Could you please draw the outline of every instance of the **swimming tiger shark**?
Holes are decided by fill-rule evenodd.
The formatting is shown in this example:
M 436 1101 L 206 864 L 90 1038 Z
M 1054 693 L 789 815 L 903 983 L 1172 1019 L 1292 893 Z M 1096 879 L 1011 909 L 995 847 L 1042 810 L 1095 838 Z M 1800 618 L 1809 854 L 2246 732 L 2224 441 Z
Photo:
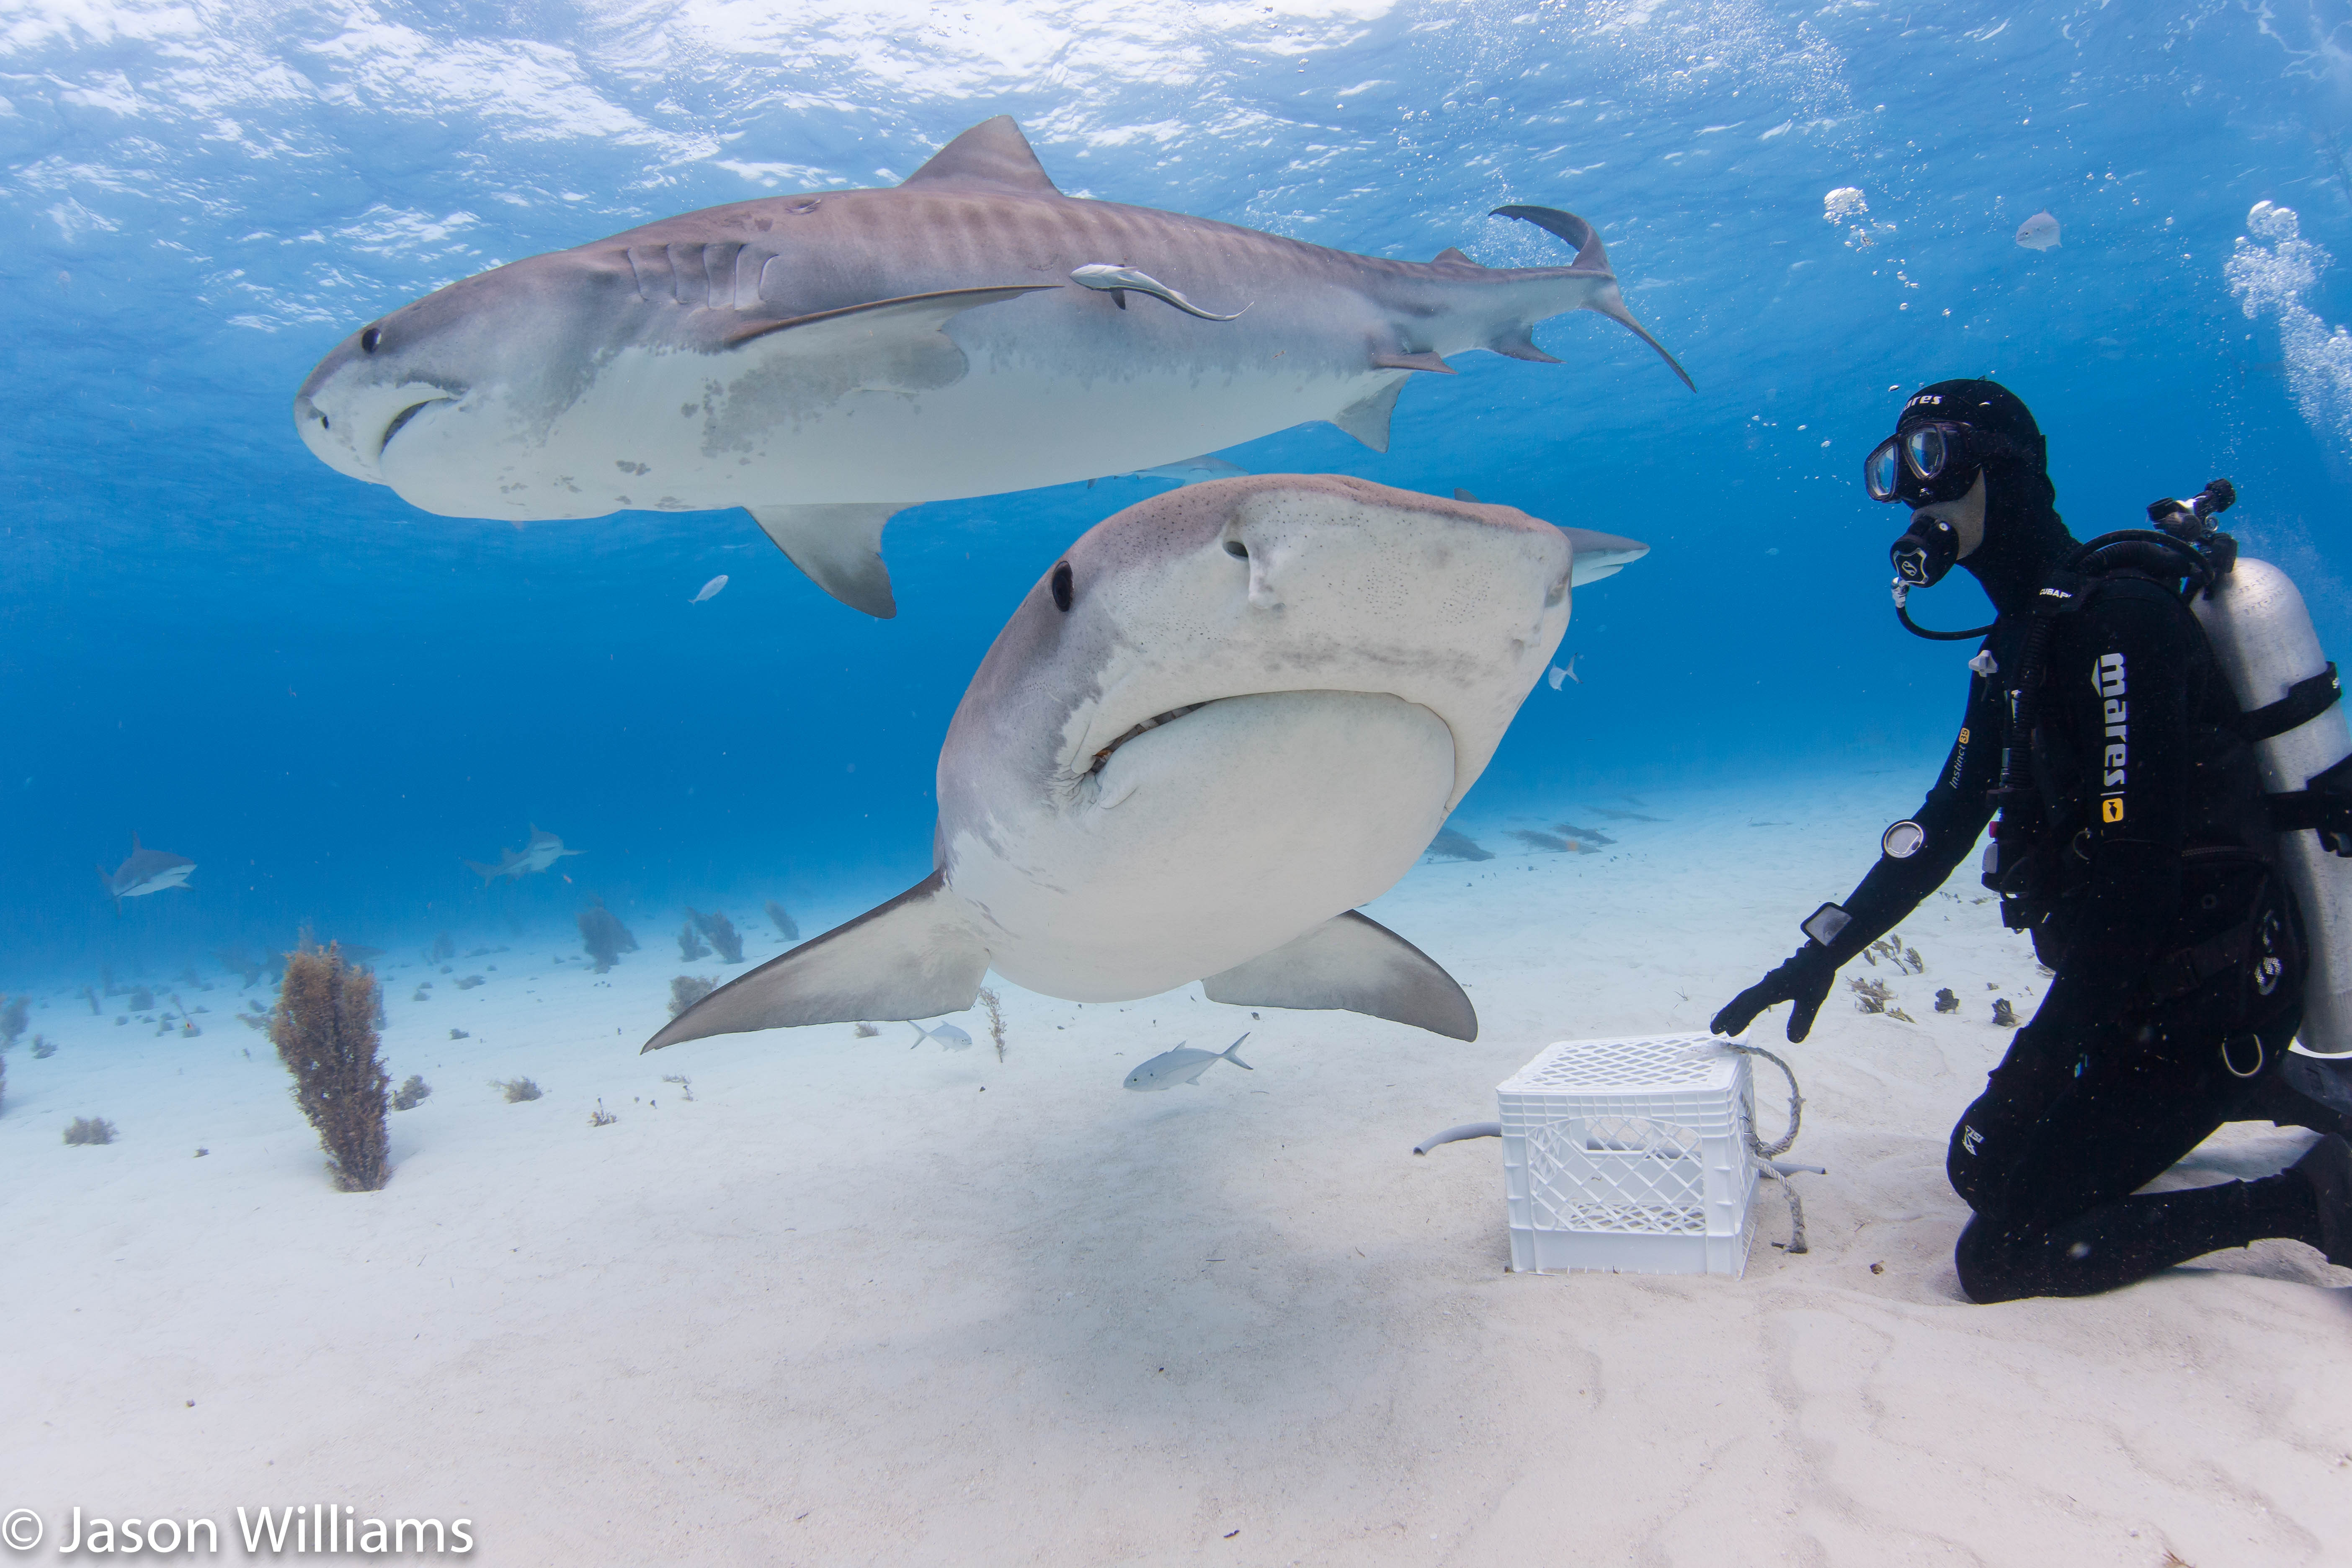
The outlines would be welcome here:
M 1426 264 L 1360 256 L 1195 216 L 1064 195 L 1009 117 L 965 131 L 896 188 L 813 192 L 708 208 L 462 279 L 362 326 L 319 362 L 292 404 L 299 437 L 327 465 L 437 514 L 532 521 L 743 506 L 793 562 L 835 597 L 877 617 L 896 614 L 880 535 L 891 515 L 920 501 L 987 495 L 1150 468 L 1320 419 L 1384 452 L 1399 389 L 1413 374 L 1452 374 L 1447 357 L 1475 349 L 1550 364 L 1530 330 L 1551 316 L 1588 309 L 1624 324 L 1690 379 L 1627 309 L 1600 237 L 1580 216 L 1535 205 L 1498 207 L 1575 247 L 1568 267 L 1490 269 L 1452 247 Z
M 1202 979 L 1210 1000 L 1252 1006 L 1348 1009 L 1471 1040 L 1477 1017 L 1461 985 L 1412 943 L 1357 911 L 1411 868 L 1481 773 L 1566 630 L 1572 587 L 1605 577 L 1646 552 L 1635 541 L 1545 523 L 1513 509 L 1439 499 L 1342 477 L 1271 475 L 1213 480 L 1169 491 L 1118 512 L 1082 536 L 1028 594 L 980 666 L 953 718 L 938 763 L 932 874 L 903 894 L 711 993 L 652 1037 L 647 1050 L 715 1034 L 829 1022 L 929 1017 L 969 1008 L 988 969 L 1038 993 L 1084 1002 L 1133 1000 Z
M 119 907 L 123 899 L 141 897 L 184 886 L 197 863 L 177 854 L 142 847 L 136 833 L 132 834 L 133 850 L 110 874 L 101 865 L 96 868 L 110 895 Z
M 530 826 L 530 837 L 524 848 L 502 850 L 500 861 L 495 867 L 466 859 L 461 862 L 483 878 L 485 888 L 497 878 L 505 877 L 519 881 L 524 874 L 547 870 L 560 858 L 584 854 L 581 850 L 566 848 L 560 837 L 536 828 L 535 824 Z

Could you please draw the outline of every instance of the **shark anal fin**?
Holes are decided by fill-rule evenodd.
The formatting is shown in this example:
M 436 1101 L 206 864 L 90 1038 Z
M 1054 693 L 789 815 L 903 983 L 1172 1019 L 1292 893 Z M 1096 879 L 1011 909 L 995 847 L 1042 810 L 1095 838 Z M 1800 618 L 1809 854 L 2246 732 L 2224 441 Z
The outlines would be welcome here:
M 1404 378 L 1400 376 L 1332 416 L 1330 422 L 1374 451 L 1384 453 L 1389 449 L 1391 419 Z
M 1475 494 L 1464 488 L 1457 487 L 1453 490 L 1454 500 L 1471 504 L 1483 504 Z
M 983 121 L 958 135 L 904 181 L 901 185 L 951 182 L 958 184 L 1050 195 L 1061 195 L 1012 116 L 1001 115 Z
M 642 1047 L 643 1052 L 714 1035 L 828 1023 L 911 1020 L 962 1011 L 972 1005 L 991 958 L 968 909 L 937 872 L 903 894 L 792 950 L 713 992 L 671 1021 Z
M 1452 263 L 1477 266 L 1474 259 L 1457 247 L 1449 246 L 1433 258 L 1431 265 Z
M 1202 989 L 1210 1000 L 1242 1005 L 1341 1009 L 1389 1019 L 1466 1041 L 1477 1037 L 1477 1019 L 1469 998 L 1445 971 L 1412 944 L 1359 912 L 1348 911 L 1265 954 L 1205 979 Z
M 1559 363 L 1563 362 L 1535 346 L 1528 327 L 1514 325 L 1499 332 L 1483 346 L 1495 353 L 1525 361 L 1546 363 Z
M 1433 352 L 1407 352 L 1400 350 L 1374 352 L 1370 362 L 1373 367 L 1449 374 L 1458 374 L 1441 356 Z
M 890 518 L 912 503 L 841 503 L 751 507 L 747 509 L 772 542 L 814 583 L 843 603 L 880 619 L 893 618 L 897 610 L 887 569 L 880 555 L 881 532 Z

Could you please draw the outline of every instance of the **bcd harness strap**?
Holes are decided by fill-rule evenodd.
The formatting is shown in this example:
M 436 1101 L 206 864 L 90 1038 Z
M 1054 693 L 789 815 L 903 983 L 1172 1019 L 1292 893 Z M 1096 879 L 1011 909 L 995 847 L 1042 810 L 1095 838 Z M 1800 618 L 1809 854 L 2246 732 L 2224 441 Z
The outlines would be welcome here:
M 2331 660 L 2323 672 L 2290 686 L 2284 698 L 2241 716 L 2234 729 L 2248 743 L 2257 742 L 2286 732 L 2318 716 L 2341 699 L 2341 686 L 2336 665 Z
M 2352 755 L 2311 778 L 2305 790 L 2268 795 L 2264 797 L 2273 828 L 2281 833 L 2308 829 L 2317 832 L 2327 849 L 2340 857 L 2352 858 Z

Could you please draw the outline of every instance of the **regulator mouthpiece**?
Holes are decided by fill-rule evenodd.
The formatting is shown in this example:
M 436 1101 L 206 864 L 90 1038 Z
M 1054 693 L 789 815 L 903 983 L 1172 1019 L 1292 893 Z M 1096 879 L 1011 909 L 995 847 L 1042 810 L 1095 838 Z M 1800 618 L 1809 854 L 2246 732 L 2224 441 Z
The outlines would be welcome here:
M 1959 552 L 1958 533 L 1952 524 L 1941 519 L 1923 515 L 1915 517 L 1910 527 L 1890 548 L 1890 560 L 1900 580 L 1915 587 L 1930 587 L 1939 582 L 1958 561 Z

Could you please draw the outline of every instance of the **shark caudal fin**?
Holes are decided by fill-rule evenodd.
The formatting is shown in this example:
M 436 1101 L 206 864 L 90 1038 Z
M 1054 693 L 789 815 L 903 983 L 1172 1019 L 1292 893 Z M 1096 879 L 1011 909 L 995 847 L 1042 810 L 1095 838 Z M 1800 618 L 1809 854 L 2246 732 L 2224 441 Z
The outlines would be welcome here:
M 1571 213 L 1542 206 L 1514 205 L 1493 209 L 1490 215 L 1530 223 L 1553 234 L 1577 248 L 1573 268 L 1605 274 L 1609 280 L 1584 306 L 1620 322 L 1656 352 L 1692 391 L 1696 384 L 1677 360 L 1643 326 L 1625 305 L 1600 236 L 1589 222 Z M 1515 346 L 1496 351 L 1528 357 L 1517 352 Z
M 1351 1011 L 1403 1023 L 1466 1041 L 1477 1037 L 1477 1019 L 1467 995 L 1445 971 L 1412 944 L 1359 912 L 1348 911 L 1263 955 L 1203 980 L 1203 991 L 1209 1000 L 1234 1005 Z
M 641 1048 L 646 1052 L 711 1035 L 827 1023 L 880 1020 L 909 1021 L 963 1011 L 972 1005 L 991 959 L 970 910 L 936 872 L 908 891 L 714 991 L 674 1019 Z
M 481 877 L 486 888 L 499 873 L 499 868 L 488 866 L 461 858 L 461 863 Z

